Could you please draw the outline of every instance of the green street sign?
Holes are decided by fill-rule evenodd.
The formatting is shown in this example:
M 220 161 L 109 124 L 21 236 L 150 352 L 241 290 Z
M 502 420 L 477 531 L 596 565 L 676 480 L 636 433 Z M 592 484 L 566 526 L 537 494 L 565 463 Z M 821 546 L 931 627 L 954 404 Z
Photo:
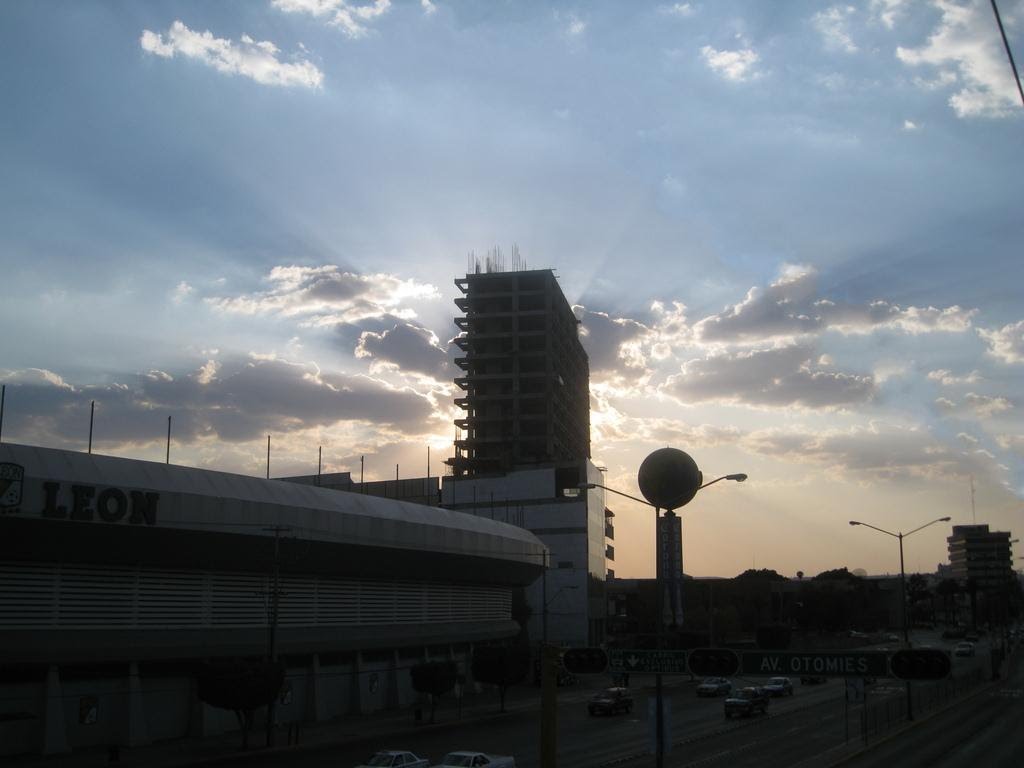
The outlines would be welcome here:
M 644 650 L 610 649 L 607 651 L 609 662 L 609 670 L 617 672 L 631 673 L 664 674 L 687 674 L 686 663 L 686 650 Z
M 781 676 L 790 675 L 810 675 L 832 677 L 888 676 L 889 670 L 886 651 L 853 651 L 849 652 L 835 651 L 831 652 L 745 651 L 742 655 L 741 671 L 747 675 Z

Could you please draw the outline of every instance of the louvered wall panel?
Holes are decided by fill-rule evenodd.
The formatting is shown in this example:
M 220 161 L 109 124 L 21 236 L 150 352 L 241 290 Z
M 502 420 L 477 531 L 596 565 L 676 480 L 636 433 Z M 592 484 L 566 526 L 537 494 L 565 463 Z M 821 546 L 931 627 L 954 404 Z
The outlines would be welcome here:
M 318 624 L 324 626 L 354 626 L 358 624 L 358 609 L 359 597 L 358 582 L 354 580 L 320 580 L 318 586 Z
M 58 588 L 58 626 L 72 628 L 104 628 L 129 627 L 133 625 L 136 572 L 131 568 L 91 568 L 87 566 L 71 566 L 65 565 L 60 567 Z
M 230 628 L 266 627 L 272 580 L 264 575 L 46 564 L 0 563 L 0 629 L 137 627 L 146 629 L 211 627 Z M 511 592 L 506 588 L 397 580 L 321 579 L 314 577 L 285 577 L 280 579 L 279 623 L 284 626 L 351 626 L 504 620 L 511 617 Z
M 247 627 L 266 626 L 268 619 L 269 580 L 265 577 L 253 575 L 216 573 L 211 576 L 210 601 L 210 625 L 216 627 Z
M 201 627 L 208 621 L 204 607 L 204 598 L 207 587 L 205 574 L 181 571 L 143 570 L 139 572 L 136 620 L 139 628 Z
M 0 625 L 12 629 L 30 629 L 55 626 L 57 621 L 56 568 L 51 564 L 38 565 L 32 564 L 27 565 L 8 563 L 0 563 Z

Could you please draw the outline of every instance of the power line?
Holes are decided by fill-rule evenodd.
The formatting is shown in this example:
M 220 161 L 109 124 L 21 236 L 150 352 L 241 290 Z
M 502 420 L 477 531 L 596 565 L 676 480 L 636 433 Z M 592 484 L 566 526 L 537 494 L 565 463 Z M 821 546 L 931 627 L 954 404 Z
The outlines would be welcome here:
M 1022 88 L 1021 82 L 1001 18 L 996 2 L 996 0 L 991 0 L 991 4 L 995 15 L 1007 55 L 1009 59 L 1015 80 L 1022 103 L 1024 106 L 1024 88 Z

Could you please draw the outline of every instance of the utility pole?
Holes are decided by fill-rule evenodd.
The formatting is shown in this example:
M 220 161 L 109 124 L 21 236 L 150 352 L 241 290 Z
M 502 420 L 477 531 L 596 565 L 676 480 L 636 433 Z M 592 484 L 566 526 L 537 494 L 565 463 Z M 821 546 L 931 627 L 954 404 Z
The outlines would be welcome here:
M 277 661 L 276 640 L 276 632 L 279 612 L 280 586 L 280 533 L 285 532 L 290 532 L 292 528 L 285 526 L 274 526 L 261 530 L 274 533 L 274 544 L 271 588 L 268 597 L 268 622 L 267 659 L 268 665 L 273 665 Z M 277 696 L 268 703 L 267 712 L 266 735 L 266 746 L 270 747 L 274 746 L 274 716 Z
M 93 433 L 94 414 L 95 400 L 91 401 L 90 410 L 89 432 L 88 439 L 88 454 L 91 454 Z

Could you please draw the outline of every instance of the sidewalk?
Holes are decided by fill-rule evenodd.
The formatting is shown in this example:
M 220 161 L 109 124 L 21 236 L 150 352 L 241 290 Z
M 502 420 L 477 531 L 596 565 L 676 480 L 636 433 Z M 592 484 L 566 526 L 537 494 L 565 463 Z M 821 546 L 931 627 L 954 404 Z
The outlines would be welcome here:
M 392 744 L 403 734 L 421 732 L 426 729 L 450 728 L 459 724 L 506 716 L 511 713 L 540 710 L 540 689 L 528 684 L 512 686 L 506 694 L 505 713 L 500 712 L 498 691 L 490 690 L 465 697 L 460 711 L 451 697 L 443 698 L 437 708 L 434 724 L 429 723 L 430 707 L 423 707 L 422 720 L 416 721 L 414 708 L 360 715 L 351 715 L 325 722 L 301 724 L 298 745 L 287 745 L 288 725 L 282 723 L 275 732 L 275 748 L 265 748 L 265 730 L 258 717 L 249 736 L 250 749 L 242 752 L 240 730 L 205 737 L 177 739 L 136 747 L 121 747 L 119 764 L 110 762 L 107 747 L 83 748 L 69 754 L 48 756 L 24 755 L 4 759 L 6 768 L 109 768 L 117 764 L 128 768 L 176 768 L 202 762 L 244 763 L 248 756 L 273 752 L 297 752 L 316 749 L 335 744 L 367 743 L 367 757 L 380 745 L 374 740 L 386 736 Z M 600 686 L 587 683 L 559 689 L 559 702 L 583 702 Z

